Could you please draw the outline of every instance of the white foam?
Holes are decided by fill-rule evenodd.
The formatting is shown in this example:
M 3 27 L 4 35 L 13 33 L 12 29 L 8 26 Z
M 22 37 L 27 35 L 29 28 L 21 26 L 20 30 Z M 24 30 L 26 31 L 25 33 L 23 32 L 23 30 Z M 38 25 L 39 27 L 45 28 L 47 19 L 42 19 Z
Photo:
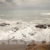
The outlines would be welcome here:
M 42 41 L 46 41 L 47 43 L 50 42 L 50 28 L 43 29 L 39 29 L 35 27 L 36 23 L 35 25 L 36 22 L 30 22 L 18 21 L 10 21 L 4 20 L 0 20 L 1 21 L 3 21 L 1 22 L 0 23 L 4 23 L 4 22 L 9 23 L 10 23 L 10 25 L 3 27 L 0 26 L 0 40 L 7 40 L 11 39 L 18 40 L 22 40 L 27 42 L 28 41 L 33 41 L 31 40 L 42 42 Z M 14 33 L 14 28 L 18 28 L 18 31 L 17 29 Z M 33 34 L 34 34 L 34 35 L 33 36 Z M 36 43 L 37 43 L 37 42 L 36 41 Z
M 40 13 L 43 15 L 50 15 L 50 13 Z

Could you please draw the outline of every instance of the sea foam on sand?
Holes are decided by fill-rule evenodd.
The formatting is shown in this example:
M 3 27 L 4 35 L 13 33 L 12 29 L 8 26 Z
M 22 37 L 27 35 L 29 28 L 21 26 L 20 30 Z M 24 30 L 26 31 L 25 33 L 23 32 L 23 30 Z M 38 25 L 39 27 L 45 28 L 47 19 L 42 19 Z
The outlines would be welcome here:
M 46 43 L 49 43 L 50 41 L 50 28 L 46 27 L 48 28 L 44 29 L 36 28 L 35 25 L 38 25 L 34 22 L 30 22 L 18 21 L 12 21 L 4 20 L 0 20 L 0 24 L 3 23 L 9 23 L 11 25 L 7 25 L 3 27 L 1 25 L 0 28 L 0 40 L 22 40 L 27 42 L 28 41 L 32 41 L 32 40 L 36 42 L 36 43 L 39 42 L 46 41 Z

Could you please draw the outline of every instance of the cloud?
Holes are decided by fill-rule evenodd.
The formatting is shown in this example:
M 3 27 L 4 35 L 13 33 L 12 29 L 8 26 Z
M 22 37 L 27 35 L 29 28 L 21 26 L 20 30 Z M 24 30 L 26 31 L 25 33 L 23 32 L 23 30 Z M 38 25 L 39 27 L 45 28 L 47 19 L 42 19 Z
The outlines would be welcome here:
M 6 0 L 6 2 L 10 2 L 9 3 L 14 1 L 12 0 Z
M 17 5 L 22 6 L 27 6 L 34 5 L 38 4 L 40 0 L 13 0 Z
M 14 1 L 16 5 L 22 9 L 50 9 L 50 0 L 13 0 L 13 3 Z
M 31 9 L 50 9 L 50 0 L 0 0 L 0 9 L 3 10 L 11 10 L 24 9 L 28 9 L 26 10 Z
M 0 0 L 1 2 L 5 2 L 7 0 Z

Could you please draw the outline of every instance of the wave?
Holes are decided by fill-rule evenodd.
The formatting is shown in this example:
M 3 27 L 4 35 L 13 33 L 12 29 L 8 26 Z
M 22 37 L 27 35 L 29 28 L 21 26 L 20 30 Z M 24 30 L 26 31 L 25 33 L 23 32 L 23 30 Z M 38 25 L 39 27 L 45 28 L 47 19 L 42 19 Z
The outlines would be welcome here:
M 50 13 L 40 13 L 43 15 L 50 15 Z
M 39 24 L 35 23 L 38 21 L 34 22 L 33 21 L 31 22 L 27 22 L 19 20 L 18 22 L 18 20 L 14 21 L 9 20 L 11 21 L 2 19 L 0 21 L 0 40 L 22 40 L 27 42 L 28 41 L 32 41 L 33 39 L 37 44 L 39 42 L 46 41 L 46 43 L 49 43 L 50 41 L 50 28 L 47 27 L 46 29 L 36 28 L 35 26 Z M 39 19 L 39 21 L 40 21 L 40 20 Z M 42 22 L 42 24 L 43 24 L 43 23 Z M 9 24 L 9 25 L 8 26 L 8 24 Z M 36 42 L 36 41 L 37 41 L 38 42 Z

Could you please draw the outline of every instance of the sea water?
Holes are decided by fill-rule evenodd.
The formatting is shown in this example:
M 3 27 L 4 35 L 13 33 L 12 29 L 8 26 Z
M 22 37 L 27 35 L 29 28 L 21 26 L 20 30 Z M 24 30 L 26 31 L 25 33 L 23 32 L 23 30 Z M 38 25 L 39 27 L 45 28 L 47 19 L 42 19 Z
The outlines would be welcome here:
M 11 24 L 3 27 L 1 25 L 0 27 L 0 40 L 12 40 L 10 39 L 18 40 L 22 40 L 28 42 L 26 41 L 31 41 L 34 40 L 37 44 L 39 42 L 46 41 L 46 43 L 49 43 L 50 41 L 50 28 L 47 27 L 46 29 L 39 29 L 35 27 L 37 24 L 47 24 L 45 25 L 50 24 L 50 10 L 19 10 L 17 11 L 4 11 L 0 12 L 0 24 L 3 23 L 7 23 Z M 13 28 L 15 28 L 19 29 L 17 30 Z M 37 43 L 37 41 L 38 41 L 38 42 Z
M 2 19 L 10 19 L 10 20 L 24 20 L 24 21 L 41 20 L 41 19 L 47 19 L 50 18 L 49 14 L 50 15 L 49 13 L 50 13 L 50 10 L 17 10 L 17 11 L 0 11 L 0 18 L 2 18 Z M 48 13 L 48 16 L 47 13 Z M 46 13 L 44 14 L 44 13 Z M 45 15 L 46 14 L 46 15 Z

